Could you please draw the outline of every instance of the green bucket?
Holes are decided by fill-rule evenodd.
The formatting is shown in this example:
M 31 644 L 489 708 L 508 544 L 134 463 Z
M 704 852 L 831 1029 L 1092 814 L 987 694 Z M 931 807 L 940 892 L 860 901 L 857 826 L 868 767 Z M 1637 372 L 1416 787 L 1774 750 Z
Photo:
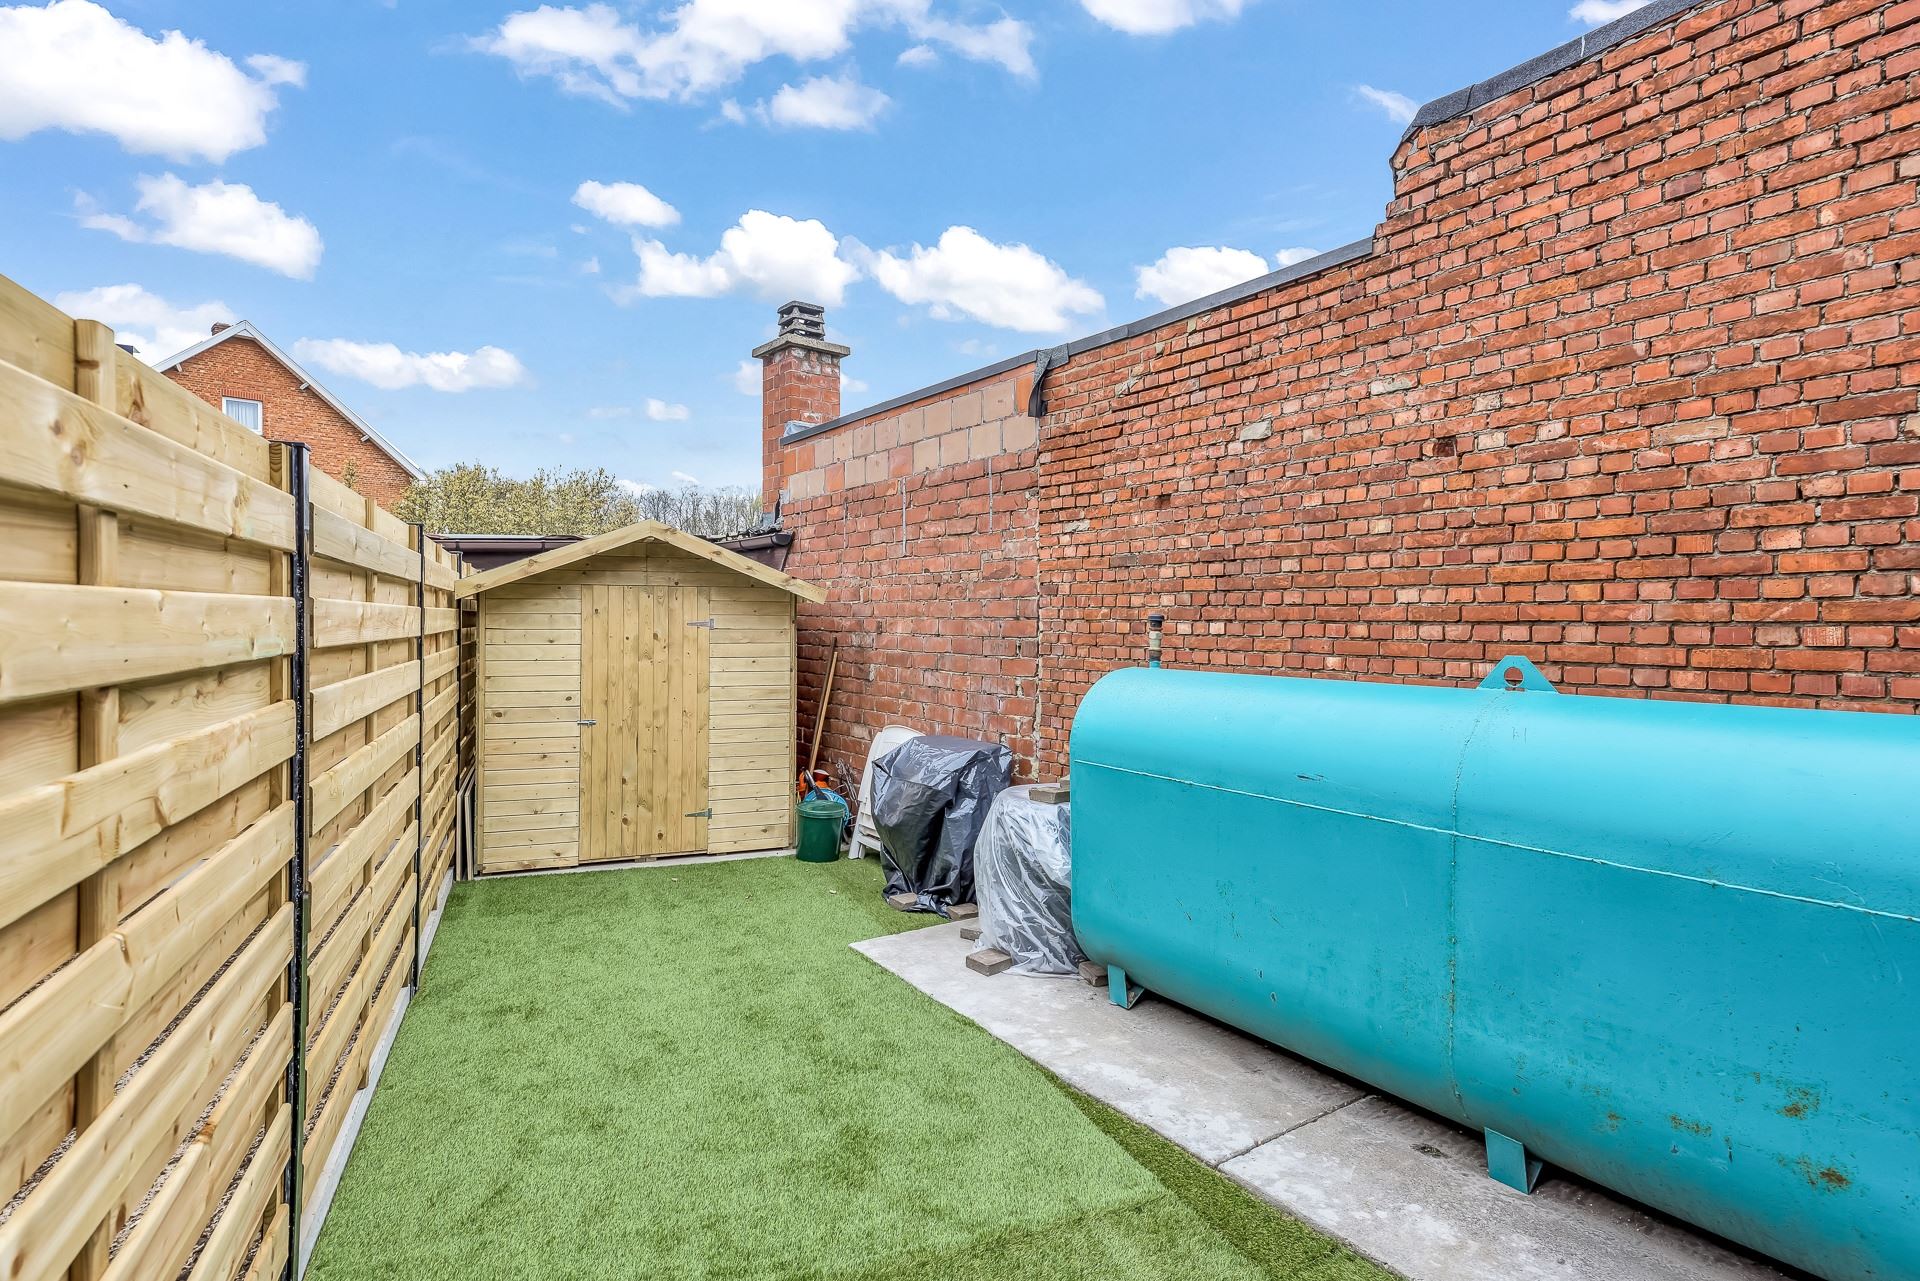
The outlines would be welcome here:
M 840 838 L 847 812 L 843 803 L 836 799 L 815 798 L 800 801 L 798 807 L 798 833 L 797 856 L 800 861 L 822 863 L 835 861 L 839 856 Z

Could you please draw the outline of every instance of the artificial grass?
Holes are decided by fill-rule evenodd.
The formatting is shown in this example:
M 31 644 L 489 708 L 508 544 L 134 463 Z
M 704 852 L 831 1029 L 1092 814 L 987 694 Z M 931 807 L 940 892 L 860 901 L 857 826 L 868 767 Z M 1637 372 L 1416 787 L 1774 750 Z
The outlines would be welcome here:
M 1099 1281 L 1117 1278 L 1351 1281 L 1388 1275 L 1261 1202 L 1165 1141 L 1062 1085 L 1005 1045 L 848 949 L 848 942 L 927 923 L 884 906 L 875 862 L 814 865 L 771 859 L 569 876 L 507 879 L 457 887 L 310 1266 L 315 1281 L 381 1278 L 591 1277 Z

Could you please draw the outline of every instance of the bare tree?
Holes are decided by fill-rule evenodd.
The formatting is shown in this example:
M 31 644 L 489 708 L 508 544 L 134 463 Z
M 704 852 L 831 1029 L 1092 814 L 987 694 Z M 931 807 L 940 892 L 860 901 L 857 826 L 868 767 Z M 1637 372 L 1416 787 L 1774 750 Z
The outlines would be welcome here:
M 673 490 L 632 486 L 603 469 L 546 470 L 522 480 L 480 464 L 458 464 L 438 470 L 409 488 L 394 510 L 404 520 L 423 522 L 430 532 L 464 534 L 593 535 L 642 520 L 656 520 L 700 536 L 715 537 L 746 531 L 757 523 L 761 509 L 758 495 L 743 488 L 686 486 Z

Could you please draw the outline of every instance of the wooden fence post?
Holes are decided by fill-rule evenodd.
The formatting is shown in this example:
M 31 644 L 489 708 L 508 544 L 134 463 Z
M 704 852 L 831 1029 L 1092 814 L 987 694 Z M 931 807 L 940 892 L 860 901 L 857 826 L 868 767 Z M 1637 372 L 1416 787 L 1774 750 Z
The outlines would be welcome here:
M 114 587 L 119 579 L 119 516 L 114 510 L 80 504 L 76 510 L 77 584 Z M 112 329 L 95 320 L 74 321 L 74 387 L 78 395 L 111 411 L 114 407 L 114 360 L 117 350 Z M 78 692 L 78 766 L 84 770 L 118 755 L 120 702 L 118 686 L 84 689 Z M 76 953 L 83 953 L 118 927 L 120 917 L 116 877 L 109 866 L 80 882 L 77 901 Z M 83 1133 L 113 1099 L 118 1071 L 111 1048 L 102 1048 L 74 1078 L 74 1129 Z M 75 1259 L 69 1272 L 74 1281 L 91 1281 L 105 1272 L 118 1222 L 110 1215 Z

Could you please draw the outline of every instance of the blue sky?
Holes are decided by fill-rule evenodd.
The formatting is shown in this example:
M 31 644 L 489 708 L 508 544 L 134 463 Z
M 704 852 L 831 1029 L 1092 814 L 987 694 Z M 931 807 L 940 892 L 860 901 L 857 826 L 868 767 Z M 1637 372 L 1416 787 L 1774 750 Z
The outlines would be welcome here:
M 263 3 L 60 0 L 0 9 L 0 272 L 142 340 L 156 359 L 221 318 L 249 318 L 425 467 L 482 460 L 522 475 L 541 465 L 604 466 L 635 485 L 758 484 L 758 386 L 740 367 L 787 296 L 827 302 L 832 336 L 850 345 L 848 410 L 997 359 L 1113 325 L 1371 233 L 1390 194 L 1388 160 L 1411 106 L 1514 64 L 1637 6 L 1633 0 L 1373 0 L 682 0 L 682 4 Z

